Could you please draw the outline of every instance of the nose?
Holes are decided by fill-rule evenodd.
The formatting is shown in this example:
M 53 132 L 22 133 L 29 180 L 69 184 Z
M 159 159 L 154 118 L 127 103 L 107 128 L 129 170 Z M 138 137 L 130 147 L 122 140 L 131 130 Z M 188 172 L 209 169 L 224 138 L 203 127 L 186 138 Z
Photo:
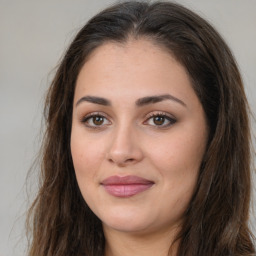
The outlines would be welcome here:
M 143 154 L 140 143 L 140 139 L 138 138 L 138 134 L 133 130 L 130 128 L 126 127 L 124 128 L 120 128 L 115 131 L 113 131 L 112 137 L 110 142 L 110 146 L 108 151 L 107 156 L 108 161 L 122 167 L 140 162 L 143 158 Z

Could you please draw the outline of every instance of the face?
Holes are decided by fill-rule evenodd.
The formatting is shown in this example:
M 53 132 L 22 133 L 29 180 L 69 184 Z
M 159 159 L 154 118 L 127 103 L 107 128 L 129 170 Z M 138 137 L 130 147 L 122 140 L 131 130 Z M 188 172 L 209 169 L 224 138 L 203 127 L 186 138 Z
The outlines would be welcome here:
M 205 150 L 207 138 L 207 127 L 203 109 L 192 87 L 188 76 L 184 68 L 170 54 L 146 40 L 134 40 L 124 44 L 112 43 L 106 43 L 95 50 L 82 68 L 78 76 L 74 98 L 71 140 L 71 151 L 77 180 L 82 194 L 89 207 L 102 221 L 104 229 L 140 233 L 172 229 L 181 223 L 183 215 L 191 199 L 197 180 L 200 166 Z

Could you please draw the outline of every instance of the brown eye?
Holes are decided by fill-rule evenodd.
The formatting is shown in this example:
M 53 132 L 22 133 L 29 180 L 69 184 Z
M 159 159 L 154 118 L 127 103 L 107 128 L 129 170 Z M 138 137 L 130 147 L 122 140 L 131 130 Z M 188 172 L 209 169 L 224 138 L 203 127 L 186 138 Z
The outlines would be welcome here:
M 93 124 L 97 126 L 102 125 L 104 122 L 104 117 L 100 116 L 94 116 L 92 119 Z
M 105 116 L 98 114 L 90 114 L 81 120 L 81 122 L 85 124 L 87 127 L 92 128 L 99 128 L 104 127 L 111 124 L 111 122 Z
M 158 128 L 166 128 L 176 123 L 176 119 L 166 114 L 153 114 L 152 116 L 147 119 L 144 123 L 145 124 L 152 126 L 154 126 Z
M 157 116 L 153 118 L 153 121 L 155 125 L 163 125 L 166 119 L 165 117 L 161 116 Z

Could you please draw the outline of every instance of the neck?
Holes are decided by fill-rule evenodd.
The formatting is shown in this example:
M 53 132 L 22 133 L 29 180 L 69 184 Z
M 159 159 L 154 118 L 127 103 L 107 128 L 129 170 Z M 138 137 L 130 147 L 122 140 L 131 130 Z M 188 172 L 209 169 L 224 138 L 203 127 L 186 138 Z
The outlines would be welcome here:
M 122 232 L 115 230 L 109 229 L 108 227 L 104 227 L 104 232 L 106 241 L 105 246 L 105 256 L 131 256 L 129 255 L 138 256 L 176 256 L 177 252 L 178 242 L 174 242 L 175 236 L 177 233 L 177 228 L 174 232 L 174 230 L 166 232 L 162 231 L 162 232 L 147 234 L 142 234 L 127 232 Z

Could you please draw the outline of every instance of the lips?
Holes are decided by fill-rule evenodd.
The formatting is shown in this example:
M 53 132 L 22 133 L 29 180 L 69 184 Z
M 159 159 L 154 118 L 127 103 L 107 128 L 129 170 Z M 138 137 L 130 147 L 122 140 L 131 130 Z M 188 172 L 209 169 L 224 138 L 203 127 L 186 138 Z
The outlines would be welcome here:
M 111 176 L 104 180 L 103 180 L 101 184 L 108 193 L 113 196 L 118 197 L 130 197 L 138 194 L 147 190 L 154 185 L 154 182 L 137 176 L 126 176 L 122 177 L 118 176 Z

